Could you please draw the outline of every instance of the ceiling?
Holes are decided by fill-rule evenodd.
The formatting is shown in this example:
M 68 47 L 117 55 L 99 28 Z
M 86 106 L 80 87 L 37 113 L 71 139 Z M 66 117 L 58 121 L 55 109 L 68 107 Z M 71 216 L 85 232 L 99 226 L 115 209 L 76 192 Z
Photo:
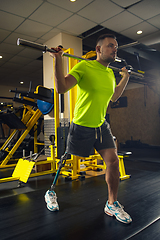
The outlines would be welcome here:
M 42 52 L 29 48 L 21 47 L 16 44 L 18 38 L 20 38 L 43 44 L 61 32 L 67 33 L 82 38 L 83 42 L 83 53 L 95 49 L 95 42 L 98 36 L 104 33 L 111 32 L 115 33 L 120 47 L 119 48 L 118 56 L 124 59 L 136 70 L 138 69 L 146 71 L 155 69 L 159 69 L 160 59 L 160 0 L 83 0 L 78 0 L 74 3 L 67 0 L 0 0 L 0 54 L 3 58 L 0 61 L 0 84 L 20 88 L 20 81 L 24 81 L 24 87 L 29 87 L 29 82 L 32 81 L 34 87 L 43 83 Z M 124 47 L 125 44 L 133 43 L 138 41 L 138 45 Z M 140 35 L 136 34 L 137 30 L 141 30 L 144 32 Z

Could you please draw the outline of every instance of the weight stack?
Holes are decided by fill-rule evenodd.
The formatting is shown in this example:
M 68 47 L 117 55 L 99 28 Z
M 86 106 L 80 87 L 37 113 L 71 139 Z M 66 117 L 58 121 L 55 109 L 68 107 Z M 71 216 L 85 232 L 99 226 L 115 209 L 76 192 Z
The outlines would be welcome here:
M 60 127 L 58 127 L 57 132 L 57 145 L 58 143 L 57 150 L 58 158 L 60 159 L 63 154 L 65 153 L 66 147 L 67 138 L 69 129 L 69 123 L 67 118 L 63 118 L 62 120 L 61 118 Z
M 53 119 L 44 119 L 44 142 L 45 146 L 47 146 L 51 145 L 51 141 L 49 140 L 50 136 L 51 135 L 55 135 L 55 119 L 51 118 Z M 45 156 L 50 157 L 51 155 L 51 149 L 49 148 L 45 148 Z
M 57 149 L 58 157 L 60 160 L 60 157 L 64 154 L 66 146 L 66 142 L 68 134 L 69 126 L 68 118 L 65 118 L 61 119 L 60 125 L 57 130 Z M 45 119 L 44 122 L 44 140 L 45 146 L 47 146 L 51 145 L 51 141 L 49 139 L 51 135 L 55 135 L 55 119 Z M 45 151 L 45 155 L 47 156 L 51 156 L 51 152 L 50 148 L 46 148 Z

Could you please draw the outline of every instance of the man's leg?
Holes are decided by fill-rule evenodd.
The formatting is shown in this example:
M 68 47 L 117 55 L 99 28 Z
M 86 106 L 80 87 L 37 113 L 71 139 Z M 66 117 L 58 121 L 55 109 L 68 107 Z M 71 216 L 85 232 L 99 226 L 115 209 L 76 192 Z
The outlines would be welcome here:
M 118 221 L 122 222 L 127 224 L 132 222 L 130 215 L 123 210 L 123 206 L 117 201 L 118 188 L 119 184 L 119 161 L 117 153 L 117 149 L 112 149 L 107 149 L 99 150 L 100 155 L 101 155 L 105 162 L 107 167 L 106 170 L 106 180 L 108 187 L 108 200 L 106 203 L 104 210 L 105 213 L 110 216 L 115 216 Z
M 106 172 L 105 179 L 108 186 L 108 200 L 109 204 L 113 204 L 116 200 L 117 201 L 118 188 L 119 184 L 119 159 L 117 153 L 117 149 L 113 148 L 111 149 L 105 149 L 99 150 L 99 152 L 106 164 L 107 168 L 106 167 Z
M 70 126 L 69 133 L 67 139 L 66 153 L 84 157 L 88 157 L 95 141 L 94 136 L 95 138 L 95 129 L 93 128 L 84 127 L 79 125 L 77 125 L 72 122 Z M 55 211 L 59 210 L 56 193 L 54 192 L 52 188 L 55 186 L 59 173 L 57 170 L 57 172 L 50 190 L 47 191 L 45 195 L 45 200 L 47 204 L 47 208 L 51 211 Z M 64 156 L 66 155 L 63 155 L 61 159 L 62 161 L 62 166 L 63 164 L 65 159 Z

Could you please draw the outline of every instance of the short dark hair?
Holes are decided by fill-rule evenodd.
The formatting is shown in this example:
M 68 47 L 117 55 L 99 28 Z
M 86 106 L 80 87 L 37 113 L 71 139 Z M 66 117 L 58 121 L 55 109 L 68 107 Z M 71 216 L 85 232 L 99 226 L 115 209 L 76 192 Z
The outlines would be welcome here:
M 112 38 L 116 40 L 116 36 L 112 34 L 102 34 L 104 35 L 100 35 L 97 40 L 96 43 L 96 47 L 98 43 L 98 42 L 105 39 L 106 38 Z

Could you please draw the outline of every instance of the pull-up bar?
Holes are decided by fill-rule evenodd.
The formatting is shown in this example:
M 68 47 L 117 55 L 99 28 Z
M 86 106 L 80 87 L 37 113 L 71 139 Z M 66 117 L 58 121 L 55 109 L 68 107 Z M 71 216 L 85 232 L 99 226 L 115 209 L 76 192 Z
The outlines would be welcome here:
M 32 48 L 43 52 L 44 53 L 49 52 L 53 52 L 53 53 L 57 52 L 56 50 L 48 48 L 46 45 L 44 45 L 37 43 L 22 39 L 18 38 L 17 41 L 17 45 L 19 45 Z M 81 57 L 76 56 L 71 54 L 65 53 L 63 53 L 63 57 L 64 56 L 76 59 L 81 61 L 82 60 L 91 60 L 89 59 L 88 59 Z M 128 70 L 129 73 L 134 76 L 140 78 L 144 78 L 144 75 L 140 73 L 132 71 L 133 70 Z M 113 70 L 119 72 L 121 71 L 121 69 L 116 67 L 110 66 L 109 67 Z

